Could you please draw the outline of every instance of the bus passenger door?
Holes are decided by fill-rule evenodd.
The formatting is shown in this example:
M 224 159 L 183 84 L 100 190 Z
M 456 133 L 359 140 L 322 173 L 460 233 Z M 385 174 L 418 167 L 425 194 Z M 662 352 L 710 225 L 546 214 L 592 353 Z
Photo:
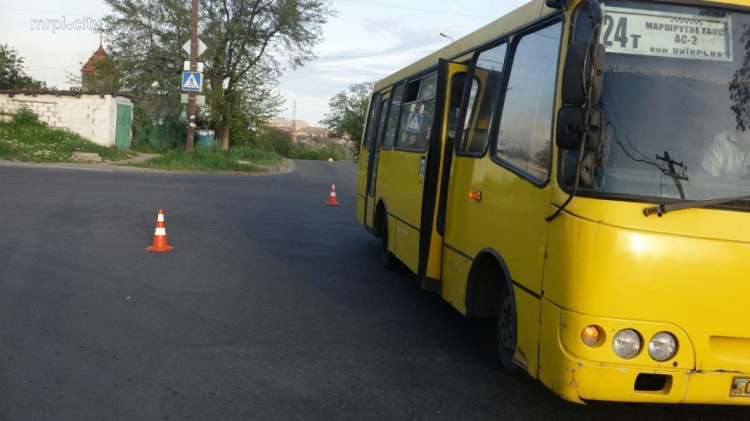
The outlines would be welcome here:
M 493 113 L 499 100 L 503 78 L 502 67 L 508 46 L 504 43 L 479 54 L 486 59 L 492 55 L 490 62 L 501 70 L 489 71 L 479 66 L 475 66 L 464 79 L 462 97 L 460 101 L 460 114 L 453 123 L 453 138 L 450 151 L 446 151 L 447 157 L 443 188 L 441 193 L 440 224 L 444 232 L 442 262 L 442 297 L 462 313 L 466 313 L 465 297 L 468 276 L 474 258 L 482 248 L 488 246 L 475 240 L 482 235 L 486 221 L 493 220 L 486 206 L 480 206 L 481 197 L 472 198 L 469 194 L 482 195 L 474 186 L 484 178 L 486 169 L 492 164 L 486 156 L 492 124 Z M 459 107 L 455 102 L 452 107 Z
M 373 225 L 373 221 L 376 203 L 375 195 L 376 189 L 379 160 L 382 141 L 382 135 L 387 115 L 388 93 L 382 95 L 378 111 L 377 124 L 373 135 L 368 158 L 365 204 L 365 227 L 371 230 L 377 229 Z
M 430 233 L 429 239 L 424 246 L 423 257 L 426 262 L 423 277 L 422 288 L 429 290 L 439 290 L 439 286 L 442 279 L 442 259 L 443 237 L 445 225 L 445 211 L 447 192 L 456 134 L 465 86 L 467 80 L 468 66 L 464 64 L 449 62 L 441 62 L 445 84 L 441 86 L 444 96 L 440 99 L 444 102 L 442 119 L 440 123 L 440 136 L 439 149 L 433 156 L 438 169 L 433 177 L 436 181 L 435 192 L 436 202 L 426 211 L 434 213 L 431 218 L 434 222 L 424 231 Z

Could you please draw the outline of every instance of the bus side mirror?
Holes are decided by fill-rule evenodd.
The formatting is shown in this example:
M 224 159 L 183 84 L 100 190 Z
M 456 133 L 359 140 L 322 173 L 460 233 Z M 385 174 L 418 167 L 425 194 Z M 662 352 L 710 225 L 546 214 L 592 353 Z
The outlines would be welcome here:
M 556 143 L 558 148 L 568 150 L 579 150 L 583 133 L 588 134 L 584 148 L 585 151 L 597 152 L 602 138 L 603 112 L 600 108 L 593 108 L 588 111 L 588 121 L 585 121 L 587 111 L 585 108 L 573 107 L 563 107 L 558 114 L 557 131 L 557 136 Z
M 562 86 L 562 99 L 564 103 L 574 105 L 585 105 L 587 101 L 586 91 L 591 90 L 591 104 L 594 105 L 599 102 L 606 63 L 606 56 L 605 47 L 600 43 L 596 49 L 596 44 L 582 43 L 574 43 L 569 46 L 564 66 Z M 589 83 L 591 68 L 595 63 L 593 85 L 590 87 L 583 86 Z M 596 56 L 593 55 L 596 50 Z

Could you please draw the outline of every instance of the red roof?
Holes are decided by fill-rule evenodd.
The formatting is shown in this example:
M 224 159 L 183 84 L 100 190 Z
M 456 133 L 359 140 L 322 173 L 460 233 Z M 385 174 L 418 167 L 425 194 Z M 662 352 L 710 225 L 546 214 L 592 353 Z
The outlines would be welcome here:
M 90 58 L 84 66 L 81 71 L 86 74 L 91 73 L 96 73 L 96 65 L 100 62 L 108 58 L 108 56 L 101 45 L 99 47 Z

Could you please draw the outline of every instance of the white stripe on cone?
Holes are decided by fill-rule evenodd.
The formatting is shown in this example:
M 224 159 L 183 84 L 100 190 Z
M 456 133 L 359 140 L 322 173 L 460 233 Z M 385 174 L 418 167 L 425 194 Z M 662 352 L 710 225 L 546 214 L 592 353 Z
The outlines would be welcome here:
M 164 215 L 162 214 L 158 214 L 158 216 L 157 221 L 160 222 L 164 222 Z
M 155 231 L 154 235 L 157 236 L 166 236 L 166 232 L 165 228 L 156 228 Z

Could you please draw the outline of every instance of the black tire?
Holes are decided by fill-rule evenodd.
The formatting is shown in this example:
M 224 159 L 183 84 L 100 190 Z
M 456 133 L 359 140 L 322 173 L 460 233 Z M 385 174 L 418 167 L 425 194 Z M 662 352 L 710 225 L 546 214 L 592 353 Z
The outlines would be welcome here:
M 387 220 L 384 216 L 380 226 L 381 254 L 381 262 L 383 266 L 389 269 L 395 269 L 397 264 L 397 260 L 395 256 L 389 250 L 389 241 Z
M 514 361 L 514 357 L 517 341 L 517 321 L 514 302 L 506 288 L 504 288 L 498 301 L 498 306 L 496 324 L 496 341 L 497 351 L 503 371 L 510 374 L 519 372 L 519 367 Z

